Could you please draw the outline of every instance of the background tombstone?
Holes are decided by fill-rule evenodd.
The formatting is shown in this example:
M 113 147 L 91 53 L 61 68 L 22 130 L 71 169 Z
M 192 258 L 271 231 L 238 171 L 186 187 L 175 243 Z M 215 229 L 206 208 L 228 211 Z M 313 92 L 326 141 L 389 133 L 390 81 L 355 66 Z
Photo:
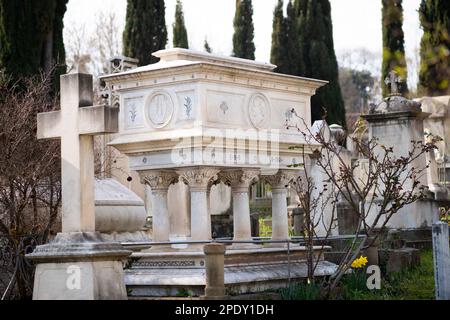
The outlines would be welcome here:
M 83 74 L 69 74 L 61 77 L 61 111 L 38 114 L 38 139 L 61 138 L 62 168 L 62 232 L 49 244 L 37 247 L 35 251 L 27 257 L 37 263 L 33 295 L 34 300 L 86 300 L 109 299 L 126 299 L 127 295 L 124 282 L 122 262 L 131 252 L 124 250 L 119 243 L 106 243 L 101 234 L 95 232 L 94 169 L 94 136 L 106 133 L 115 133 L 118 129 L 118 110 L 105 106 L 91 106 L 93 97 L 92 76 Z
M 392 71 L 386 81 L 391 85 L 391 94 L 387 97 L 379 104 L 371 108 L 369 114 L 361 116 L 369 123 L 369 141 L 373 138 L 377 139 L 378 146 L 375 152 L 379 156 L 383 156 L 384 152 L 381 146 L 392 147 L 396 157 L 407 156 L 413 147 L 412 141 L 424 141 L 424 121 L 430 114 L 424 113 L 421 108 L 421 103 L 407 99 L 398 92 L 398 85 L 402 80 Z M 437 203 L 432 199 L 424 199 L 409 205 L 399 210 L 387 223 L 387 228 L 408 229 L 430 228 L 433 222 L 437 221 Z M 410 168 L 425 168 L 427 164 L 426 154 L 423 154 L 418 157 L 410 164 Z M 423 185 L 427 185 L 427 179 L 426 175 L 422 175 L 418 181 Z M 405 189 L 411 189 L 412 181 L 408 181 L 403 187 Z M 369 212 L 369 222 L 375 215 L 375 211 Z
M 449 226 L 447 222 L 439 222 L 434 224 L 432 229 L 433 233 L 433 250 L 434 266 L 435 280 L 436 300 L 450 300 L 450 260 L 449 237 Z

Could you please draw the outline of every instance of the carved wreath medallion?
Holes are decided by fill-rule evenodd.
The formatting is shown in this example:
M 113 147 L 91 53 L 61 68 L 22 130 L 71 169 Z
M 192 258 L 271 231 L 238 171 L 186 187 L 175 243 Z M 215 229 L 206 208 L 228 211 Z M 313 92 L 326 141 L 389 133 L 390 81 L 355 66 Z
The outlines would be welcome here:
M 270 122 L 270 107 L 268 99 L 264 95 L 257 93 L 252 96 L 249 101 L 248 110 L 250 121 L 255 128 L 260 129 L 268 129 Z
M 148 119 L 149 119 L 153 126 L 157 128 L 161 128 L 167 126 L 173 116 L 174 112 L 174 107 L 173 102 L 169 94 L 165 92 L 160 91 L 155 93 L 148 99 L 146 107 Z

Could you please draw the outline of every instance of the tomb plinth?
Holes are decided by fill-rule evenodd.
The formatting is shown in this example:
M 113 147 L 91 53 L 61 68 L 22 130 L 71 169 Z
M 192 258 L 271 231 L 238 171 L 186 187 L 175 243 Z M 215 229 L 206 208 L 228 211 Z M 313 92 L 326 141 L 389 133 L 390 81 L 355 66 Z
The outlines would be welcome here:
M 33 300 L 123 300 L 127 298 L 126 288 L 124 284 L 123 261 L 127 259 L 131 252 L 125 249 L 119 243 L 106 241 L 100 233 L 84 232 L 77 232 L 73 233 L 61 233 L 49 244 L 37 247 L 35 251 L 26 257 L 36 263 L 35 279 L 33 293 Z
M 164 292 L 165 283 L 171 284 L 169 291 L 184 286 L 204 286 L 204 259 L 203 246 L 197 243 L 212 240 L 210 190 L 214 184 L 223 183 L 231 189 L 233 213 L 233 245 L 227 247 L 225 258 L 225 277 L 227 286 L 237 286 L 241 292 L 248 283 L 258 283 L 254 287 L 264 287 L 264 282 L 270 282 L 271 275 L 281 282 L 287 281 L 288 271 L 278 276 L 280 256 L 287 257 L 286 242 L 289 238 L 287 198 L 289 185 L 302 170 L 304 156 L 313 153 L 301 131 L 311 124 L 311 97 L 328 82 L 274 73 L 275 65 L 176 48 L 153 53 L 160 59 L 159 63 L 101 77 L 102 82 L 120 104 L 119 129 L 109 144 L 128 157 L 130 169 L 138 172 L 153 207 L 153 241 L 167 243 L 174 229 L 181 230 L 179 223 L 187 223 L 185 239 L 197 242 L 181 250 L 179 245 L 162 248 L 158 245 L 142 252 L 133 252 L 131 268 L 126 271 L 126 285 L 139 296 L 142 289 L 147 294 Z M 262 248 L 252 244 L 249 190 L 260 179 L 272 186 L 273 239 L 278 241 L 275 246 Z M 168 190 L 170 186 L 181 182 L 188 186 L 190 209 L 173 212 L 168 211 Z M 262 264 L 266 267 L 262 277 L 255 272 Z M 239 256 L 239 261 L 235 265 L 229 261 Z M 297 244 L 296 252 L 303 252 Z M 242 271 L 240 281 L 237 269 Z
M 80 300 L 127 299 L 123 275 L 122 261 L 132 253 L 116 242 L 107 242 L 96 230 L 94 184 L 94 136 L 118 131 L 118 109 L 105 106 L 92 106 L 93 94 L 92 76 L 83 74 L 70 74 L 61 76 L 61 111 L 39 114 L 37 134 L 39 139 L 61 139 L 61 149 L 62 171 L 61 179 L 62 193 L 62 232 L 49 244 L 38 247 L 26 257 L 37 264 L 34 283 L 33 300 Z M 109 219 L 99 219 L 104 221 Z
M 377 106 L 373 106 L 368 114 L 362 116 L 369 124 L 369 139 L 377 138 L 378 147 L 376 149 L 377 156 L 383 156 L 384 152 L 381 146 L 388 148 L 393 148 L 394 155 L 398 158 L 402 156 L 409 157 L 409 153 L 413 147 L 413 142 L 424 141 L 424 121 L 430 114 L 422 111 L 420 102 L 407 99 L 398 93 L 398 86 L 401 80 L 398 77 L 395 72 L 391 72 L 386 80 L 391 86 L 391 94 L 387 97 Z M 400 210 L 391 218 L 387 225 L 388 227 L 398 229 L 411 229 L 429 227 L 435 222 L 438 216 L 438 210 L 437 203 L 431 199 L 420 200 L 405 207 Z M 421 168 L 425 169 L 427 166 L 427 157 L 425 153 L 415 159 L 409 166 L 409 169 L 416 168 Z M 422 185 L 427 186 L 428 184 L 426 175 L 422 175 L 417 179 Z M 410 190 L 412 187 L 412 181 L 408 180 L 402 187 Z

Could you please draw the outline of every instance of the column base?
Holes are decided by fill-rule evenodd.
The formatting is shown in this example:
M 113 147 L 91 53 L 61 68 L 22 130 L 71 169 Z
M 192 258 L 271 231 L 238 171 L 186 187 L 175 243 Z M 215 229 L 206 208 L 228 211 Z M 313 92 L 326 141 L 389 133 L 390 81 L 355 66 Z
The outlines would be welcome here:
M 126 250 L 118 243 L 112 243 L 104 242 L 100 233 L 61 233 L 49 244 L 37 247 L 35 251 L 26 257 L 37 264 L 35 275 L 33 295 L 33 300 L 126 300 L 127 298 L 122 261 L 130 255 L 131 251 Z

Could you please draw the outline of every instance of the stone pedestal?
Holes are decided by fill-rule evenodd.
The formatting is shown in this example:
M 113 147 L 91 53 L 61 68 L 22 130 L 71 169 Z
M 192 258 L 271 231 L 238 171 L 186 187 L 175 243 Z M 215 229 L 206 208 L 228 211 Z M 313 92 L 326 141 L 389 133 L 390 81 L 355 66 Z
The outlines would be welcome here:
M 395 87 L 392 94 L 376 107 L 370 110 L 370 114 L 362 116 L 369 124 L 369 139 L 376 138 L 378 145 L 375 149 L 375 155 L 381 159 L 385 154 L 383 147 L 388 148 L 392 148 L 395 158 L 406 157 L 410 157 L 410 153 L 413 148 L 413 142 L 424 141 L 424 121 L 430 114 L 422 112 L 421 104 L 415 101 L 408 100 L 397 93 Z M 393 216 L 388 223 L 388 227 L 397 229 L 430 227 L 433 220 L 433 205 L 432 201 L 420 201 L 403 208 Z M 421 154 L 412 162 L 400 176 L 400 180 L 406 179 L 402 186 L 404 190 L 412 190 L 413 180 L 406 177 L 414 167 L 416 171 L 427 167 L 426 154 Z M 424 174 L 418 176 L 417 179 L 421 185 L 428 185 L 427 176 Z M 369 213 L 369 219 L 375 216 Z M 394 79 L 390 79 L 391 83 L 394 83 Z M 383 189 L 383 183 L 379 186 Z M 414 151 L 418 153 L 419 149 Z
M 226 251 L 224 245 L 220 244 L 209 244 L 204 246 L 205 260 L 205 273 L 206 279 L 205 294 L 204 299 L 214 300 L 225 299 L 225 278 L 224 274 L 225 260 L 224 256 Z
M 106 243 L 99 233 L 63 233 L 58 235 L 52 243 L 37 247 L 35 251 L 26 257 L 37 264 L 35 278 L 33 296 L 34 300 L 127 300 L 122 263 L 132 252 L 125 249 L 118 243 Z

